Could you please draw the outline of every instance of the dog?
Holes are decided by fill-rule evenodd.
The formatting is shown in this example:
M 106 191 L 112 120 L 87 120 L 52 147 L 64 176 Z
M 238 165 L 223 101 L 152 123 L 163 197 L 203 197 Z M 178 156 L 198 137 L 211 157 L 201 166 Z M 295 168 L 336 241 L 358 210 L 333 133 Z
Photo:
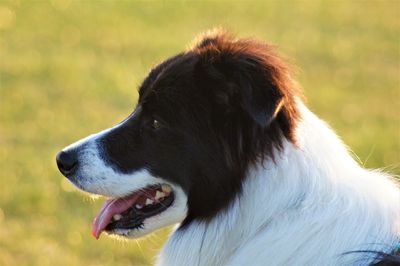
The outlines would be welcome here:
M 190 49 L 170 58 L 153 68 L 140 86 L 137 107 L 125 120 L 113 127 L 76 142 L 61 151 L 56 159 L 59 170 L 79 189 L 108 198 L 93 223 L 93 234 L 97 239 L 103 232 L 124 238 L 137 238 L 169 225 L 178 224 L 157 259 L 158 265 L 398 265 L 400 261 L 398 246 L 400 242 L 400 190 L 393 178 L 385 173 L 363 169 L 354 160 L 342 142 L 329 126 L 306 107 L 300 90 L 288 66 L 275 51 L 274 47 L 251 39 L 236 39 L 223 31 L 203 34 Z

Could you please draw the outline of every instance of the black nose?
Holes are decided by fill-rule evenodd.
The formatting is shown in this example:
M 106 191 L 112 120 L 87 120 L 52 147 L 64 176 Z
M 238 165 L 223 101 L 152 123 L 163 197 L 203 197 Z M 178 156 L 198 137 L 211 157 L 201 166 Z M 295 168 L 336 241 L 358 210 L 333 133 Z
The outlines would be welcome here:
M 66 176 L 70 175 L 74 173 L 77 167 L 78 163 L 77 157 L 75 152 L 71 151 L 60 151 L 62 152 L 58 153 L 56 157 L 57 165 L 61 173 L 65 176 Z

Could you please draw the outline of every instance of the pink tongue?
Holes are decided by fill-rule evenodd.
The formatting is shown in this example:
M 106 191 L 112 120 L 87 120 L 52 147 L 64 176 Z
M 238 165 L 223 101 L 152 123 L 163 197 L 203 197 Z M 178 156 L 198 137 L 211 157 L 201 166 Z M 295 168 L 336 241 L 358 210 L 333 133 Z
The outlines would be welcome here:
M 115 214 L 120 214 L 130 208 L 140 196 L 140 193 L 136 193 L 129 197 L 114 199 L 110 199 L 106 201 L 101 210 L 97 216 L 93 221 L 92 234 L 97 240 L 100 235 L 104 230 L 110 222 L 112 218 Z

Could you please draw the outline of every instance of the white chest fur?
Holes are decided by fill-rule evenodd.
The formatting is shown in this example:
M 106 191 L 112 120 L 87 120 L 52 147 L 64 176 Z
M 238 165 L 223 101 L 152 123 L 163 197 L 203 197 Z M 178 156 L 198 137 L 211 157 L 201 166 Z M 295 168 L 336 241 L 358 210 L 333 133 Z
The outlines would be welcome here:
M 389 176 L 378 172 L 362 169 L 351 157 L 342 143 L 326 124 L 316 117 L 304 106 L 300 106 L 303 118 L 297 132 L 299 141 L 298 148 L 289 143 L 285 143 L 284 151 L 275 163 L 266 163 L 264 167 L 256 166 L 250 171 L 244 184 L 242 194 L 235 199 L 230 206 L 208 223 L 193 222 L 186 228 L 173 233 L 158 258 L 158 265 L 348 265 L 364 265 L 373 261 L 374 254 L 351 252 L 361 250 L 389 251 L 400 237 L 400 192 Z

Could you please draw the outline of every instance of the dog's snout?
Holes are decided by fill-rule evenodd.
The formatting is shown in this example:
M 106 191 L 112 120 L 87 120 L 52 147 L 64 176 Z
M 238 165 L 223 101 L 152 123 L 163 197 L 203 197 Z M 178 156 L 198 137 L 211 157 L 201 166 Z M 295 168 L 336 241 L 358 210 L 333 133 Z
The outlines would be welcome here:
M 77 167 L 78 163 L 77 155 L 76 152 L 72 151 L 62 151 L 58 153 L 56 157 L 57 165 L 60 171 L 63 175 L 67 177 L 72 174 L 73 174 Z

